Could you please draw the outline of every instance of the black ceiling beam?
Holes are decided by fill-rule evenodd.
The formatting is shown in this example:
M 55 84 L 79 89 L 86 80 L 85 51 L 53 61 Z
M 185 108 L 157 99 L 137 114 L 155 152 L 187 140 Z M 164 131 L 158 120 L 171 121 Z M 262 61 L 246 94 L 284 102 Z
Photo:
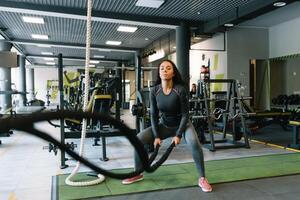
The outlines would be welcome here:
M 237 7 L 234 9 L 209 21 L 205 22 L 202 27 L 201 27 L 194 31 L 196 34 L 211 33 L 222 31 L 226 31 L 226 27 L 224 27 L 224 24 L 229 23 L 231 23 L 235 25 L 254 18 L 261 15 L 279 8 L 272 5 L 276 2 L 278 2 L 278 0 L 257 0 L 250 2 L 247 4 Z M 286 4 L 288 4 L 298 1 L 296 0 L 285 0 Z
M 57 42 L 52 41 L 38 40 L 32 40 L 16 39 L 12 39 L 8 42 L 14 43 L 12 44 L 35 45 L 49 45 L 55 47 L 74 48 L 86 49 L 86 44 L 76 43 Z M 91 45 L 90 49 L 91 48 L 96 49 L 108 49 L 113 51 L 128 52 L 133 52 L 141 50 L 139 48 L 121 47 L 112 46 L 104 45 Z
M 46 57 L 53 58 L 57 58 L 57 56 L 55 55 L 47 55 L 31 54 L 27 54 L 24 56 L 31 58 L 42 58 Z M 129 60 L 117 59 L 113 59 L 97 58 L 93 58 L 90 60 L 96 60 L 102 62 L 100 61 L 115 62 L 126 62 Z M 76 61 L 76 60 L 79 61 L 77 60 L 81 61 L 80 60 L 84 61 L 86 59 L 83 57 L 67 56 L 63 56 L 63 59 L 68 59 Z
M 140 25 L 149 26 L 165 28 L 175 28 L 183 22 L 189 26 L 199 26 L 204 22 L 200 21 L 188 20 L 176 18 L 162 17 L 158 17 L 152 16 L 123 13 L 111 12 L 99 10 L 92 10 L 92 16 L 95 21 L 106 21 L 112 23 L 128 23 L 128 24 L 136 22 L 136 25 Z M 0 8 L 3 10 L 13 12 L 21 12 L 25 10 L 29 11 L 32 10 L 32 14 L 37 14 L 44 15 L 40 12 L 43 12 L 45 16 L 54 16 L 55 12 L 58 16 L 56 17 L 75 18 L 75 16 L 86 17 L 86 9 L 71 8 L 69 7 L 53 6 L 38 4 L 19 2 L 18 3 L 6 0 L 0 0 Z M 73 17 L 70 15 L 74 15 Z

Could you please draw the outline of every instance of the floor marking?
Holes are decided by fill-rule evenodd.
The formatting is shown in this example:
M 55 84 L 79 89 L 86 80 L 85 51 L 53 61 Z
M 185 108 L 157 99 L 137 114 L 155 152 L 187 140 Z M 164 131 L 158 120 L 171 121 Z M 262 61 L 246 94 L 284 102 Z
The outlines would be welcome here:
M 257 143 L 262 144 L 273 147 L 282 149 L 295 152 L 300 152 L 300 150 L 295 149 L 283 146 L 270 143 L 260 141 L 252 139 L 250 141 Z

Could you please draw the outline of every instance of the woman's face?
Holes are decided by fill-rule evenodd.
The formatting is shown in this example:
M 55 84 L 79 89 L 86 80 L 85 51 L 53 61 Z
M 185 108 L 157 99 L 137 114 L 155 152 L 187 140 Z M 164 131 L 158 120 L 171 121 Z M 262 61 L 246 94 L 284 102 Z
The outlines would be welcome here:
M 164 80 L 168 80 L 172 79 L 175 74 L 174 75 L 174 70 L 172 64 L 170 62 L 166 61 L 165 61 L 161 63 L 159 69 L 159 74 L 161 79 Z

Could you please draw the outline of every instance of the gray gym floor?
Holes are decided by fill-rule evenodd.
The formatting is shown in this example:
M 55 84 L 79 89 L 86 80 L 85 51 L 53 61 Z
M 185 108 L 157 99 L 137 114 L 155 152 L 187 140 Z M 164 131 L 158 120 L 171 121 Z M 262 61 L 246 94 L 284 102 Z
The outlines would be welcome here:
M 60 158 L 47 150 L 43 150 L 43 146 L 48 145 L 48 143 L 30 135 L 15 131 L 11 137 L 1 137 L 2 143 L 0 147 L 0 200 L 47 200 L 51 199 L 51 177 L 58 174 L 69 173 L 74 169 L 76 162 L 71 160 L 66 163 L 71 166 L 63 170 L 60 169 Z M 210 194 L 206 194 L 200 191 L 199 188 L 190 188 L 175 190 L 171 190 L 131 195 L 128 197 L 120 196 L 110 198 L 151 199 L 155 198 L 170 199 L 195 199 L 199 198 L 218 199 L 239 199 L 243 198 L 254 199 L 259 199 L 258 196 L 262 199 L 278 198 L 283 197 L 289 192 L 296 198 L 299 186 L 299 176 L 278 178 L 214 185 L 214 192 Z M 95 163 L 107 169 L 124 168 L 133 166 L 133 160 L 132 156 L 133 148 L 124 138 L 107 138 L 107 154 L 110 159 L 107 163 L 99 160 L 101 153 L 101 146 L 93 147 L 93 139 L 87 139 L 85 143 L 85 156 Z M 205 160 L 211 160 L 228 158 L 245 157 L 257 155 L 261 155 L 283 153 L 292 153 L 290 151 L 253 142 L 251 142 L 251 149 L 247 149 L 243 148 L 237 149 L 217 150 L 216 152 L 211 152 L 204 148 Z M 180 144 L 172 153 L 167 163 L 179 163 L 192 161 L 191 154 L 185 144 Z M 59 139 L 59 129 L 52 127 L 46 122 L 35 125 L 40 129 L 44 130 Z M 129 126 L 133 127 L 134 120 L 130 113 L 126 112 L 121 116 Z M 90 171 L 85 166 L 81 166 L 80 171 Z M 79 144 L 79 140 L 69 140 L 76 143 Z M 168 142 L 165 142 L 163 147 L 167 146 Z M 253 189 L 253 194 L 250 193 Z
M 222 184 L 215 184 L 213 193 L 205 193 L 201 191 L 199 187 L 193 187 L 170 190 L 152 192 L 136 194 L 109 197 L 101 198 L 103 200 L 125 200 L 123 199 L 138 200 L 142 199 L 145 200 L 185 200 L 190 199 L 213 200 L 236 200 L 234 199 L 242 200 L 279 200 L 296 199 L 300 199 L 300 193 L 299 189 L 300 181 L 300 174 L 295 176 L 288 176 L 272 178 L 244 181 Z M 100 198 L 92 198 L 95 200 Z

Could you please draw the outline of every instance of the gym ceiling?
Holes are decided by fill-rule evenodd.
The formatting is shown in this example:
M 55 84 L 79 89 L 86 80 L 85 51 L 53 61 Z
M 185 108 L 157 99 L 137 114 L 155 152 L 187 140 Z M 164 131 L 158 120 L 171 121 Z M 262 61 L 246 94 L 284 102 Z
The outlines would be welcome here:
M 135 52 L 143 49 L 150 45 L 155 41 L 176 29 L 176 27 L 183 23 L 191 27 L 191 32 L 193 36 L 211 35 L 213 33 L 226 30 L 225 24 L 232 24 L 236 25 L 258 16 L 279 8 L 274 6 L 275 0 L 93 0 L 93 9 L 92 13 L 93 21 L 92 26 L 91 59 L 95 60 L 95 66 L 115 66 L 117 61 L 123 61 L 130 64 L 134 63 Z M 11 42 L 18 51 L 25 55 L 31 66 L 32 65 L 43 67 L 54 67 L 57 62 L 56 56 L 61 52 L 64 58 L 63 63 L 66 66 L 84 66 L 86 35 L 86 0 L 0 0 L 0 34 L 7 40 Z M 137 27 L 137 29 L 134 33 L 116 31 L 120 25 L 126 26 Z M 42 19 L 43 23 L 26 23 L 23 19 L 24 15 L 26 17 L 37 17 Z M 161 4 L 158 8 L 139 6 L 136 4 L 148 2 L 155 1 L 149 5 L 152 6 L 156 3 Z M 32 34 L 46 35 L 49 39 L 34 39 Z M 109 45 L 105 43 L 108 41 L 121 41 L 120 45 Z M 296 2 L 292 0 L 283 0 L 288 4 Z

